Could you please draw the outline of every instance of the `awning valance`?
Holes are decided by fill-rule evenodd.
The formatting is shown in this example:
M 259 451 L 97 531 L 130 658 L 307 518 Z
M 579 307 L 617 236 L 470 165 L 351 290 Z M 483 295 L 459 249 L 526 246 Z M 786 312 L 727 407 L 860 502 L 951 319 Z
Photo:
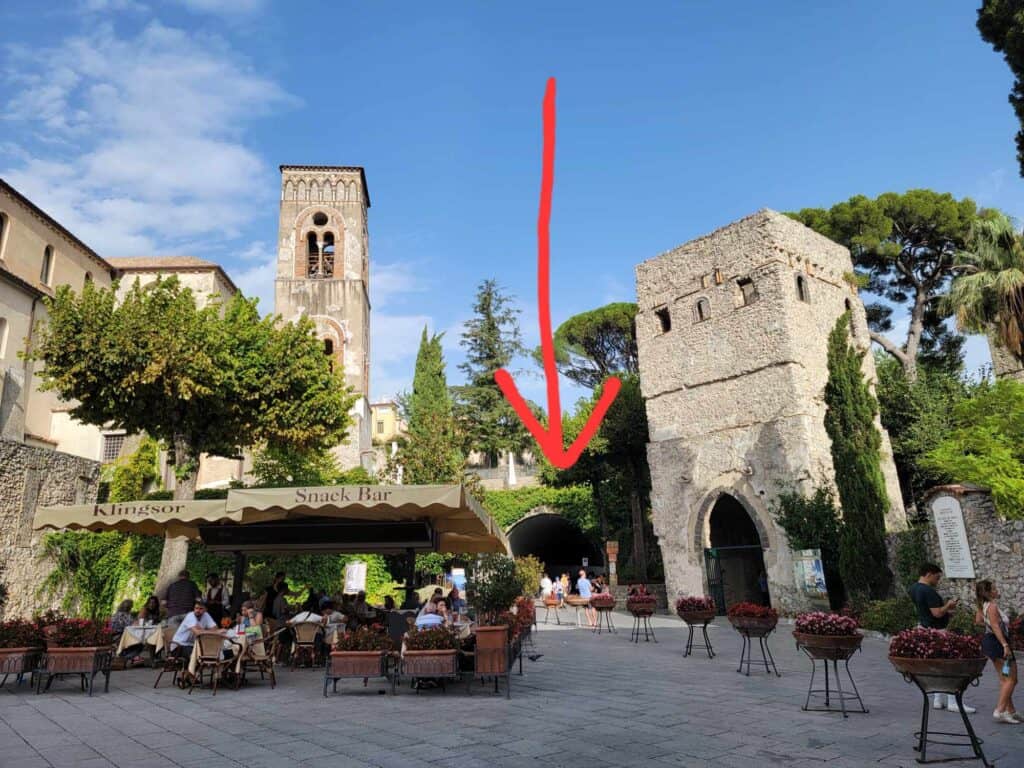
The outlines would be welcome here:
M 198 525 L 215 522 L 241 522 L 241 513 L 227 513 L 224 500 L 167 501 L 139 501 L 118 503 L 94 504 L 37 508 L 33 526 L 36 530 L 59 529 L 132 532 L 141 534 L 198 537 Z

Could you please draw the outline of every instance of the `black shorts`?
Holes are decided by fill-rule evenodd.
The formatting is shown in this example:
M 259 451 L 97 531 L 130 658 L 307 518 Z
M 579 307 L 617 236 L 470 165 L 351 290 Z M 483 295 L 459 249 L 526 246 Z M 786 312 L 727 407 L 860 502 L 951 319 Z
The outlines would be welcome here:
M 1004 658 L 1004 650 L 1002 645 L 993 633 L 986 633 L 983 637 L 981 645 L 983 653 L 989 658 L 993 660 L 1000 660 Z

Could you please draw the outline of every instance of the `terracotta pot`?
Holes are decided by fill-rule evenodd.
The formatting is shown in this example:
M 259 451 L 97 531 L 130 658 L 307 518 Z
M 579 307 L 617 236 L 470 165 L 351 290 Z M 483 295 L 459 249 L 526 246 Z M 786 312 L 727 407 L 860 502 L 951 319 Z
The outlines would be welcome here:
M 385 675 L 384 661 L 385 651 L 332 651 L 330 655 L 328 677 L 376 677 Z
M 954 694 L 964 691 L 974 679 L 981 675 L 987 663 L 987 659 L 983 657 L 974 659 L 930 659 L 908 658 L 889 656 L 890 661 L 896 670 L 915 679 L 926 693 L 950 693 Z
M 826 660 L 847 658 L 861 646 L 864 636 L 859 632 L 853 635 L 835 636 L 810 634 L 793 631 L 793 635 L 798 645 L 804 648 L 813 658 Z
M 756 617 L 736 616 L 727 618 L 737 631 L 745 632 L 755 636 L 759 634 L 768 635 L 776 626 L 779 619 L 768 617 Z
M 677 611 L 677 615 L 688 624 L 701 624 L 713 620 L 717 614 L 715 610 L 706 610 L 702 611 Z
M 577 595 L 570 595 L 565 598 L 567 605 L 583 607 L 590 605 L 590 598 L 584 598 Z
M 507 670 L 509 658 L 508 649 L 508 626 L 481 626 L 475 628 L 476 641 L 475 660 L 475 671 L 477 675 L 491 675 L 504 674 Z
M 43 649 L 39 647 L 17 647 L 15 648 L 0 648 L 0 675 L 20 674 L 33 671 L 37 662 L 38 656 Z
M 427 677 L 449 675 L 454 675 L 458 673 L 458 651 L 454 649 L 441 650 L 406 651 L 402 659 L 402 668 L 403 674 L 419 677 Z
M 92 673 L 95 667 L 98 653 L 102 651 L 109 651 L 109 647 L 47 648 L 45 656 L 45 671 L 51 674 L 69 674 Z

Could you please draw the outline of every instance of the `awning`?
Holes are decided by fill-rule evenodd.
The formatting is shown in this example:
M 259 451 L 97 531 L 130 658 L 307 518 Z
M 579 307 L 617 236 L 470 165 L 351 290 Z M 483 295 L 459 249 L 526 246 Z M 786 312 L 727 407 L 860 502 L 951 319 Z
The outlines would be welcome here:
M 405 548 L 456 553 L 511 552 L 503 532 L 462 485 L 390 486 L 340 486 L 229 490 L 227 500 L 197 501 L 147 501 L 38 508 L 33 528 L 129 532 L 187 537 L 204 541 L 215 551 L 289 552 L 312 551 L 395 551 Z
M 241 520 L 241 513 L 227 513 L 225 500 L 178 501 L 169 500 L 165 501 L 144 501 L 37 508 L 33 525 L 35 530 L 52 529 L 89 530 L 98 532 L 115 531 L 155 535 L 184 536 L 195 539 L 199 539 L 198 528 L 200 524 L 215 522 L 237 522 Z

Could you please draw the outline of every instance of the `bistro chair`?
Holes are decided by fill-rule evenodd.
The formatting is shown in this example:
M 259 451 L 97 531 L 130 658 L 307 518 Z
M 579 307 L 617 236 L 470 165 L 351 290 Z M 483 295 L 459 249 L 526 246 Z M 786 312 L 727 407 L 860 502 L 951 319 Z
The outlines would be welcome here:
M 250 642 L 244 652 L 240 668 L 240 673 L 236 682 L 236 691 L 246 680 L 247 672 L 259 672 L 261 680 L 265 679 L 269 675 L 272 689 L 276 687 L 276 677 L 274 669 L 274 661 L 276 653 L 276 648 L 280 635 L 287 630 L 283 628 L 275 632 Z
M 185 668 L 187 660 L 177 655 L 175 652 L 178 647 L 173 641 L 174 634 L 176 633 L 176 629 L 172 627 L 162 628 L 164 643 L 163 661 L 158 675 L 154 684 L 154 688 L 158 687 L 160 680 L 165 672 L 172 672 L 172 685 L 177 685 L 180 677 Z
M 234 659 L 223 659 L 224 641 L 226 640 L 236 646 L 236 654 L 241 652 L 241 644 L 216 632 L 206 632 L 195 635 L 197 660 L 196 670 L 190 682 L 189 693 L 190 695 L 197 683 L 202 687 L 204 675 L 209 671 L 213 694 L 216 695 L 219 680 L 225 668 L 234 663 Z
M 321 629 L 321 624 L 314 622 L 299 622 L 292 626 L 294 634 L 294 644 L 291 658 L 292 670 L 296 669 L 302 662 L 308 659 L 310 666 L 316 666 L 318 654 L 317 647 L 317 639 Z

